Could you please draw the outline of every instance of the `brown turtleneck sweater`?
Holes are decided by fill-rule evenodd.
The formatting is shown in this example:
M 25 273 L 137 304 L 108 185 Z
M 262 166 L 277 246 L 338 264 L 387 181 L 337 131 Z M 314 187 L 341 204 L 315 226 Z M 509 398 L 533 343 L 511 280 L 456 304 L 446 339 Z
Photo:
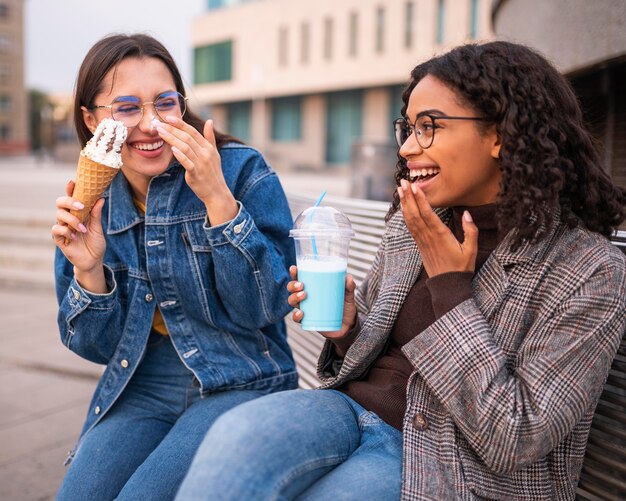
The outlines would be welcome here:
M 498 231 L 495 218 L 496 210 L 495 203 L 483 206 L 470 208 L 462 207 L 453 208 L 453 216 L 450 223 L 450 229 L 459 241 L 463 242 L 462 213 L 468 209 L 479 231 L 477 260 L 475 273 L 470 272 L 451 272 L 429 278 L 425 270 L 422 271 L 409 293 L 399 313 L 391 333 L 387 351 L 380 355 L 363 379 L 351 381 L 337 388 L 367 409 L 374 412 L 383 420 L 397 429 L 402 430 L 403 417 L 406 409 L 406 389 L 409 378 L 414 368 L 402 352 L 401 348 L 438 319 L 458 305 L 471 297 L 471 282 L 474 275 L 481 267 L 502 238 Z M 348 347 L 339 341 L 335 344 L 344 352 Z M 346 339 L 354 340 L 349 334 Z

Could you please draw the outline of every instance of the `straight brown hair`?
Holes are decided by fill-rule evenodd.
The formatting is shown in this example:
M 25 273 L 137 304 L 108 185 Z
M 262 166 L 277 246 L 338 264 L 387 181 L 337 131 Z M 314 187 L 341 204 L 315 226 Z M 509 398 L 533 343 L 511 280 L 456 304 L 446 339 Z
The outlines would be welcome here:
M 74 121 L 81 147 L 85 146 L 92 134 L 84 122 L 81 106 L 91 110 L 94 104 L 95 97 L 103 91 L 102 84 L 105 77 L 111 70 L 115 70 L 122 61 L 128 58 L 156 58 L 163 62 L 170 72 L 175 83 L 176 89 L 181 95 L 186 96 L 184 85 L 179 71 L 170 53 L 159 41 L 152 37 L 144 34 L 114 34 L 101 39 L 90 49 L 81 65 L 76 82 L 74 97 Z M 202 134 L 205 122 L 188 107 L 183 120 L 192 126 Z M 238 138 L 214 130 L 217 148 L 228 142 L 243 143 Z

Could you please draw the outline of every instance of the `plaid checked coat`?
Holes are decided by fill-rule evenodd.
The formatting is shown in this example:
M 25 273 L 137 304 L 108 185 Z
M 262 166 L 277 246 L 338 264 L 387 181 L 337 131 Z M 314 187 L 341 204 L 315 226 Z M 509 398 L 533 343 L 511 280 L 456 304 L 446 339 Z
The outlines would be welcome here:
M 404 446 L 402 500 L 573 500 L 593 414 L 614 356 L 626 327 L 626 269 L 624 256 L 604 237 L 580 228 L 568 229 L 555 218 L 555 225 L 543 241 L 510 252 L 511 234 L 507 235 L 473 279 L 473 296 L 446 314 L 402 348 L 415 369 L 408 381 L 406 414 L 403 422 Z M 324 348 L 317 369 L 326 389 L 363 376 L 385 347 L 399 310 L 423 267 L 420 255 L 399 210 L 389 222 L 372 268 L 356 293 L 361 331 L 343 360 L 337 358 L 328 342 Z M 445 223 L 450 219 L 449 210 L 436 211 Z

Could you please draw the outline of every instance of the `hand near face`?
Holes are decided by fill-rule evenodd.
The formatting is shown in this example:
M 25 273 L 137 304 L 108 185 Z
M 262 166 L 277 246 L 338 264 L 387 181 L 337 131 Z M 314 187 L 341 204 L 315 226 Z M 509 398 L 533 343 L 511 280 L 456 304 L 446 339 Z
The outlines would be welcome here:
M 203 135 L 190 125 L 178 118 L 166 116 L 167 124 L 161 124 L 157 128 L 160 137 L 172 147 L 173 154 L 185 169 L 185 181 L 198 197 L 206 206 L 210 222 L 214 226 L 233 219 L 236 215 L 238 210 L 236 202 L 225 181 L 221 166 L 221 159 L 217 148 L 211 119 L 206 122 Z
M 413 237 L 422 256 L 424 267 L 429 277 L 433 277 L 442 273 L 475 271 L 476 265 L 478 230 L 467 210 L 464 214 L 462 220 L 464 235 L 464 243 L 459 243 L 451 231 L 439 218 L 432 209 L 425 196 L 415 182 L 412 186 L 407 180 L 403 180 L 397 190 L 399 195 L 403 214 L 407 227 Z

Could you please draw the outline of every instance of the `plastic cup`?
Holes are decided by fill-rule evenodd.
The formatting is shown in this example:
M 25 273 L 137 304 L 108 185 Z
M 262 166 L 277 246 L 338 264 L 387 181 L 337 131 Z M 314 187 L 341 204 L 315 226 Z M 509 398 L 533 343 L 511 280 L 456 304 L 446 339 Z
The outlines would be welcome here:
M 335 331 L 341 328 L 349 246 L 350 240 L 354 233 L 347 217 L 339 211 L 331 207 L 310 207 L 301 213 L 296 219 L 290 235 L 295 241 L 298 272 L 298 280 L 303 283 L 306 297 L 299 305 L 303 313 L 302 328 L 311 331 Z

